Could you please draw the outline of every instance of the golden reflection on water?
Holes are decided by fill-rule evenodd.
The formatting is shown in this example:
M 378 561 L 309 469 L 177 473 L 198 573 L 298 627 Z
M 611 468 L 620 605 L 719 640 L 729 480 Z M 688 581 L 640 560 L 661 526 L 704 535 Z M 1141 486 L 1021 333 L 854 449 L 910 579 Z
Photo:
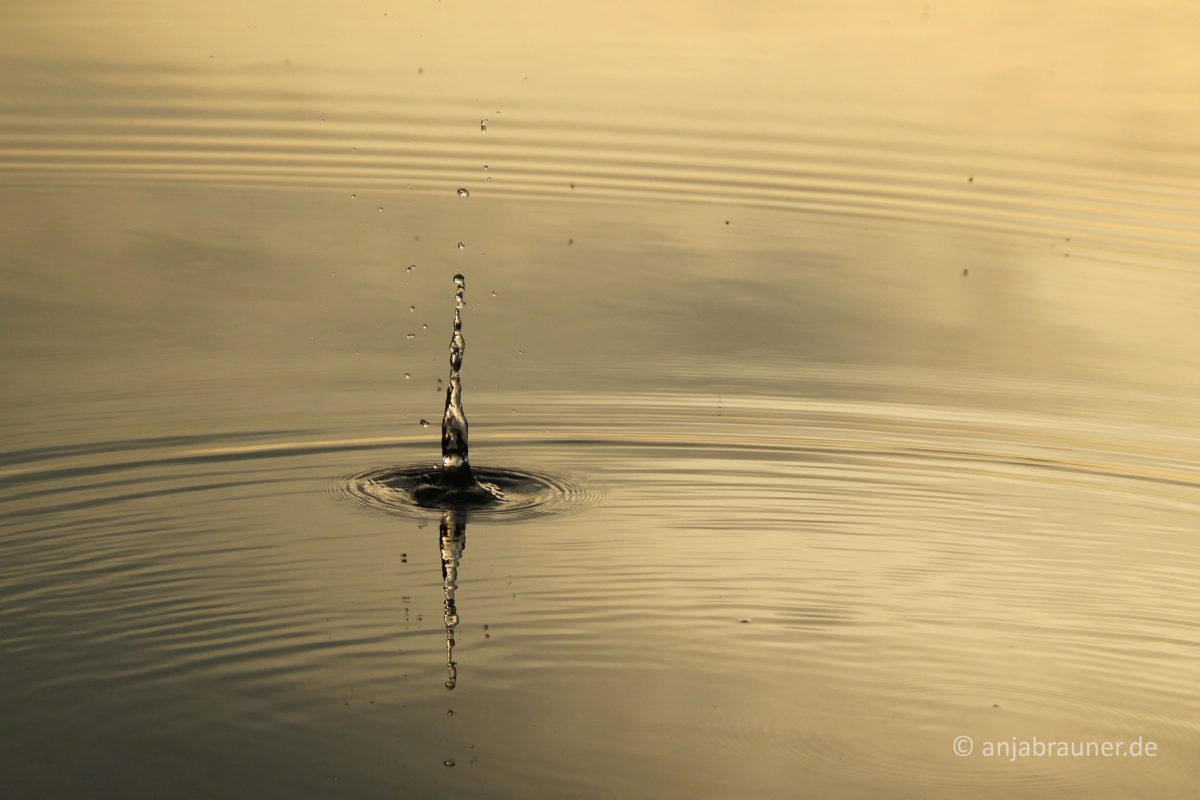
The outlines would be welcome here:
M 455 792 L 477 745 L 481 785 L 501 796 L 639 796 L 788 796 L 799 785 L 828 796 L 1184 795 L 1194 785 L 1195 505 L 1200 346 L 1199 6 L 1193 3 L 710 3 L 270 3 L 18 3 L 0 30 L 0 324 L 4 451 L 0 478 L 10 535 L 0 541 L 3 684 L 30 687 L 16 717 L 29 722 L 34 756 L 53 754 L 59 731 L 86 737 L 95 763 L 55 777 L 66 794 L 105 770 L 113 737 L 178 766 L 210 751 L 264 794 L 348 793 Z M 415 455 L 440 407 L 450 275 L 461 269 L 473 280 L 466 397 L 484 460 L 556 469 L 606 487 L 604 501 L 582 513 L 504 527 L 473 519 L 471 570 L 458 578 L 466 527 L 444 519 L 435 560 L 429 529 L 330 502 L 336 477 Z M 1157 762 L 999 764 L 953 759 L 956 734 L 1159 737 Z M 439 670 L 455 683 L 462 713 L 447 724 Z

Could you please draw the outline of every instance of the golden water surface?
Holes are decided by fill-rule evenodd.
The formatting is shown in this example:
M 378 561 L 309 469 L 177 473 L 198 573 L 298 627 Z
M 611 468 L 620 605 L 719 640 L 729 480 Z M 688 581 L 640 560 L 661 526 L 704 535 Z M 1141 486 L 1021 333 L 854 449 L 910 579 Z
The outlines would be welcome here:
M 1200 784 L 1200 102 L 1200 6 L 1190 2 L 464 2 L 15 2 L 0 25 L 0 518 L 0 780 L 12 797 L 1185 798 Z M 436 461 L 456 272 L 467 276 L 465 392 L 474 464 L 549 476 L 527 505 L 451 519 L 390 503 L 361 476 Z M 1139 743 L 1137 755 L 1046 753 L 1047 743 Z

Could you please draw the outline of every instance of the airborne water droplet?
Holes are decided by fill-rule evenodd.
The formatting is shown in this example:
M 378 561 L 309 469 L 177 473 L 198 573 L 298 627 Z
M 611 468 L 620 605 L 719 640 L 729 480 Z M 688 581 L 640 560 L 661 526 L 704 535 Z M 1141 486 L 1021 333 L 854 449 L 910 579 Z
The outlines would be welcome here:
M 415 337 L 415 333 L 408 333 L 406 336 L 407 339 L 414 339 Z
M 480 129 L 482 132 L 486 132 L 488 127 L 488 120 L 485 118 L 480 121 Z
M 406 267 L 406 272 L 410 273 L 415 270 L 415 265 L 408 265 L 410 266 Z
M 460 198 L 466 198 L 470 195 L 469 191 L 465 188 L 458 188 L 457 191 L 457 196 Z
M 404 374 L 404 378 L 405 380 L 409 380 L 412 378 L 411 377 L 410 373 L 405 372 Z
M 425 419 L 421 419 L 419 423 L 423 428 L 428 428 L 430 423 L 426 420 Z
M 411 312 L 415 312 L 415 305 L 410 305 L 409 310 Z
M 465 243 L 461 242 L 461 241 L 457 243 L 457 249 L 462 250 L 466 249 Z
M 443 761 L 443 765 L 447 767 L 455 767 L 455 761 L 452 757 Z

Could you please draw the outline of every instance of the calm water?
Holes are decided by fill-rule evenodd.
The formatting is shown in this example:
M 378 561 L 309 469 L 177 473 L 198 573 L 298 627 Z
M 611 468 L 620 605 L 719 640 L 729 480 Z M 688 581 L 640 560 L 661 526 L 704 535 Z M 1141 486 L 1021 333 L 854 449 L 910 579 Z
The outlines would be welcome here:
M 15 2 L 0 32 L 0 769 L 11 797 L 637 797 L 1189 797 L 1200 780 L 1200 147 L 1198 10 L 1194 2 L 879 4 L 352 3 L 118 4 Z M 467 275 L 465 390 L 474 465 L 545 474 L 548 488 L 523 510 L 448 520 L 364 498 L 349 475 L 438 461 L 454 273 Z M 1153 740 L 1154 758 L 984 757 L 987 740 Z M 954 755 L 957 736 L 973 737 L 972 755 Z

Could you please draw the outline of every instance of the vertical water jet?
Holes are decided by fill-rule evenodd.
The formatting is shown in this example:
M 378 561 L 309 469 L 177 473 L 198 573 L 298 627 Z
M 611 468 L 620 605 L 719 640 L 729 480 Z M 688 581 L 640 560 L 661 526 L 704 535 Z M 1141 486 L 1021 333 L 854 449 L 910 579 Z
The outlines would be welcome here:
M 462 334 L 462 313 L 465 295 L 465 277 L 461 274 L 456 274 L 453 279 L 456 287 L 452 334 L 449 349 L 450 372 L 442 424 L 442 460 L 444 481 L 456 485 L 471 485 L 476 483 L 468 459 L 468 424 L 462 404 L 461 370 L 465 349 L 465 340 Z
M 442 457 L 441 469 L 414 489 L 413 496 L 419 505 L 447 508 L 458 506 L 491 503 L 503 499 L 503 492 L 496 486 L 478 481 L 470 466 L 468 452 L 468 424 L 462 403 L 461 371 L 465 349 L 465 340 L 462 333 L 462 314 L 465 303 L 465 276 L 456 273 L 454 280 L 456 290 L 452 333 L 449 350 L 450 373 L 443 416 L 441 445 Z

